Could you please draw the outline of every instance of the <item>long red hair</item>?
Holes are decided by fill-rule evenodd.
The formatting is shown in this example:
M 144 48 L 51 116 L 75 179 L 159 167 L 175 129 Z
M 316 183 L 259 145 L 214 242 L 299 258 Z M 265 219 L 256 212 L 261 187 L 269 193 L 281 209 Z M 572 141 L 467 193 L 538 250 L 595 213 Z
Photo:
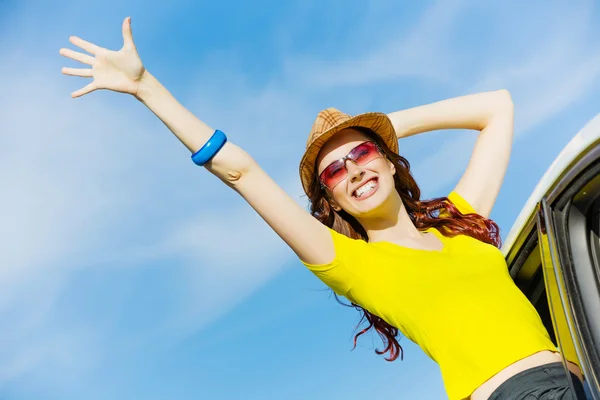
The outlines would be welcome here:
M 433 227 L 440 231 L 444 236 L 451 237 L 458 235 L 466 235 L 499 248 L 501 244 L 499 229 L 495 222 L 476 214 L 463 215 L 447 197 L 437 198 L 429 200 L 421 200 L 419 187 L 410 172 L 410 164 L 405 158 L 390 150 L 383 140 L 371 130 L 359 127 L 355 127 L 374 141 L 394 165 L 396 170 L 394 177 L 395 187 L 412 221 L 417 228 L 422 230 Z M 330 206 L 327 195 L 321 187 L 316 173 L 308 193 L 311 214 L 321 222 L 334 230 L 351 238 L 368 241 L 368 237 L 364 229 L 357 220 L 343 210 L 337 212 Z M 384 347 L 374 351 L 380 355 L 390 353 L 385 359 L 392 362 L 399 357 L 403 359 L 403 350 L 397 339 L 399 332 L 397 328 L 389 324 L 378 316 L 364 309 L 360 305 L 351 303 L 350 307 L 357 309 L 362 315 L 358 326 L 366 321 L 368 325 L 354 336 L 354 347 L 356 347 L 357 339 L 371 329 L 375 330 L 382 340 Z

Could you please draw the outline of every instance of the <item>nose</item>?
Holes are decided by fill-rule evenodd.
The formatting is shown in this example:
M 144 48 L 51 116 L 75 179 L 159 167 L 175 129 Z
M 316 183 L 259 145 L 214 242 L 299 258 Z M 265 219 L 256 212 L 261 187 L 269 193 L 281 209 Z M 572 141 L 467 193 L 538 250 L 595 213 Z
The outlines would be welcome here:
M 346 166 L 348 173 L 348 178 L 350 182 L 356 182 L 356 181 L 361 179 L 365 174 L 365 173 L 364 169 L 359 166 L 355 163 L 350 160 L 346 160 Z

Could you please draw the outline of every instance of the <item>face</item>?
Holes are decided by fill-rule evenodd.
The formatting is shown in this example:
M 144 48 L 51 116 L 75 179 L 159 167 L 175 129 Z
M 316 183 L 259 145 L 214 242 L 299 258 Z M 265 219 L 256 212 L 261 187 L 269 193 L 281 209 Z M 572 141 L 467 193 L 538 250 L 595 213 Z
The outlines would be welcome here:
M 326 188 L 332 207 L 337 210 L 343 209 L 351 215 L 358 218 L 374 213 L 394 195 L 398 197 L 395 187 L 394 180 L 395 168 L 378 149 L 364 143 L 372 140 L 359 131 L 350 128 L 340 132 L 330 139 L 322 148 L 317 161 L 317 168 L 318 174 L 329 187 Z M 338 161 L 346 156 L 344 163 Z

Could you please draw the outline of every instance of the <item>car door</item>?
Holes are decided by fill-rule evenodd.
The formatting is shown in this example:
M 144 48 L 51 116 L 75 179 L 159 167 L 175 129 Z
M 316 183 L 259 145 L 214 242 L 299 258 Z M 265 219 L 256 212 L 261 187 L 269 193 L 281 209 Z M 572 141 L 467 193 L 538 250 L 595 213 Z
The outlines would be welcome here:
M 579 365 L 585 378 L 585 384 L 588 397 L 595 400 L 600 400 L 600 114 L 588 124 L 568 145 L 545 174 L 519 216 L 503 247 L 511 275 L 519 287 L 536 307 L 553 340 L 567 358 Z

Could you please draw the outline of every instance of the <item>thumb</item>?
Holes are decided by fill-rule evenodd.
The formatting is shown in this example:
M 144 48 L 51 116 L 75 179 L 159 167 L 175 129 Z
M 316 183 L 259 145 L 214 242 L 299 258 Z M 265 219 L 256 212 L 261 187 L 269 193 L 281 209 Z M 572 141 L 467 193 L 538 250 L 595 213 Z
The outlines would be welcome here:
M 136 48 L 135 47 L 133 40 L 131 26 L 131 17 L 127 17 L 124 21 L 122 27 L 122 31 L 124 42 L 124 47 L 132 49 Z

